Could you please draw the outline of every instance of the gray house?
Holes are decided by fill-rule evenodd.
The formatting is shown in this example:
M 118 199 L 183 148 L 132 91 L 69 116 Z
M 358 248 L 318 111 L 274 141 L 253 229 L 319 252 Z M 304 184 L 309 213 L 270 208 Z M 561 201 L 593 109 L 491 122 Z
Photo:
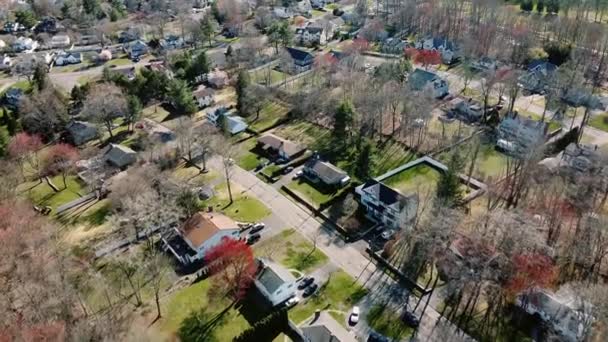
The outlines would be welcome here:
M 77 145 L 81 145 L 96 138 L 98 135 L 98 130 L 96 125 L 83 121 L 72 121 L 66 126 L 66 130 L 70 135 L 74 144 Z
M 430 91 L 430 95 L 436 98 L 441 98 L 449 94 L 448 82 L 443 79 L 436 74 L 428 71 L 416 68 L 409 76 L 408 82 L 412 90 L 419 91 Z
M 374 180 L 370 181 L 357 187 L 355 191 L 360 197 L 360 202 L 366 209 L 369 218 L 390 228 L 397 229 L 410 222 L 416 217 L 419 202 L 417 194 L 404 195 L 382 183 Z
M 258 271 L 254 281 L 256 288 L 273 307 L 283 303 L 296 294 L 296 280 L 292 274 L 287 269 L 276 263 L 266 259 L 257 259 L 258 265 Z
M 321 182 L 329 186 L 339 186 L 341 187 L 347 184 L 350 180 L 350 178 L 346 172 L 326 161 L 322 161 L 319 156 L 316 154 L 308 160 L 303 169 L 305 177 L 316 183 Z
M 533 150 L 541 145 L 544 141 L 548 127 L 547 123 L 535 120 L 531 118 L 522 117 L 515 112 L 507 115 L 501 122 L 498 127 L 498 134 L 497 147 L 508 153 L 515 155 L 523 155 Z
M 131 149 L 125 146 L 116 144 L 110 144 L 107 150 L 104 155 L 105 161 L 111 165 L 122 169 L 135 162 L 137 158 L 137 153 Z

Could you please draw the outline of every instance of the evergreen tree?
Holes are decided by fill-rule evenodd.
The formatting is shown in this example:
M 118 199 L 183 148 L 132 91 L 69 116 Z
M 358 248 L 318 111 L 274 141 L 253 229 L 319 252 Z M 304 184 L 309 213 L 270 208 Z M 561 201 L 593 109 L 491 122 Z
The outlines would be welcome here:
M 368 139 L 364 139 L 361 145 L 360 151 L 357 157 L 355 165 L 355 175 L 360 179 L 358 180 L 364 181 L 368 178 L 372 176 L 375 165 L 375 148 L 372 142 Z
M 560 8 L 560 4 L 559 0 L 548 0 L 546 4 L 546 7 L 547 13 L 555 13 L 555 14 L 559 13 Z
M 347 134 L 354 117 L 354 113 L 351 103 L 346 101 L 340 104 L 336 111 L 334 116 L 333 137 L 343 145 L 346 143 Z
M 461 180 L 460 182 L 459 173 L 462 168 L 462 163 L 458 153 L 454 152 L 451 156 L 448 165 L 448 170 L 442 173 L 439 181 L 437 185 L 437 199 L 441 205 L 448 206 L 458 204 L 462 199 Z
M 187 70 L 186 77 L 188 81 L 194 83 L 197 77 L 201 75 L 206 74 L 210 71 L 211 66 L 206 54 L 204 51 L 199 54 L 196 57 Z
M 9 138 L 8 134 L 6 130 L 0 128 L 0 157 L 2 157 L 6 155 L 8 143 L 9 143 Z
M 543 0 L 537 0 L 536 9 L 536 11 L 540 14 L 542 14 L 545 8 L 545 5 Z
M 245 70 L 241 70 L 238 75 L 236 87 L 237 103 L 237 109 L 240 115 L 246 115 L 246 109 L 248 101 L 248 94 L 247 89 L 249 86 L 251 81 L 250 80 L 249 73 Z
M 529 12 L 533 10 L 534 5 L 532 1 L 533 0 L 522 0 L 522 1 L 520 4 L 520 8 L 522 11 Z
M 190 115 L 197 111 L 197 107 L 191 90 L 188 86 L 185 81 L 178 79 L 174 79 L 169 83 L 169 87 L 167 97 L 172 103 L 176 110 L 180 113 L 186 114 Z
M 29 10 L 25 9 L 21 10 L 19 10 L 15 11 L 15 18 L 16 22 L 22 25 L 27 29 L 29 29 L 36 25 L 37 21 L 33 12 Z
M 200 29 L 201 37 L 202 39 L 207 41 L 210 47 L 212 45 L 212 41 L 215 35 L 216 29 L 216 24 L 211 17 L 207 15 L 200 21 Z M 203 44 L 204 46 L 204 41 Z
M 12 113 L 12 112 L 5 109 L 4 113 L 6 120 L 6 128 L 9 135 L 10 136 L 14 136 L 20 128 L 20 126 L 15 113 Z
M 127 99 L 128 110 L 124 118 L 130 130 L 133 130 L 132 126 L 139 118 L 141 114 L 142 109 L 142 105 L 140 100 L 136 96 L 130 95 Z
M 34 83 L 39 91 L 43 90 L 47 85 L 48 83 L 48 69 L 46 65 L 42 63 L 38 63 L 35 67 L 32 79 Z

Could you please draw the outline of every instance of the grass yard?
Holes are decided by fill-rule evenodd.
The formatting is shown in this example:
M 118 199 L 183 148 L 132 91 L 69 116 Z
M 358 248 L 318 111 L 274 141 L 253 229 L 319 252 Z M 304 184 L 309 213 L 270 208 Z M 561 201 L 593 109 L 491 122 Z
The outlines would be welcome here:
M 145 117 L 153 120 L 159 123 L 162 123 L 170 114 L 163 106 L 159 105 L 152 105 L 147 107 L 142 110 L 142 117 Z
M 209 184 L 220 175 L 216 172 L 211 170 L 207 173 L 200 173 L 199 169 L 195 167 L 186 167 L 185 163 L 175 169 L 172 175 L 176 180 L 197 186 L 209 185 Z
M 289 114 L 290 109 L 279 103 L 273 101 L 269 101 L 264 104 L 264 106 L 260 112 L 259 118 L 255 120 L 255 115 L 254 113 L 248 121 L 251 129 L 255 131 L 260 132 L 264 131 L 272 127 L 285 118 Z
M 380 305 L 374 305 L 367 314 L 367 321 L 371 328 L 383 335 L 396 340 L 402 340 L 413 334 L 413 329 L 401 321 L 398 314 L 391 309 Z
M 292 319 L 297 325 L 313 315 L 316 310 L 324 310 L 328 309 L 348 312 L 352 307 L 356 303 L 367 294 L 367 290 L 356 282 L 352 277 L 343 271 L 338 271 L 331 274 L 328 282 L 320 286 L 315 294 L 294 307 L 289 313 L 290 319 Z
M 302 195 L 318 207 L 324 203 L 339 195 L 345 188 L 340 189 L 336 189 L 325 187 L 322 184 L 316 185 L 305 179 L 301 177 L 300 179 L 291 182 L 286 186 L 290 189 L 293 190 Z
M 116 58 L 109 61 L 104 64 L 104 66 L 109 66 L 107 67 L 114 66 L 123 66 L 132 64 L 132 61 L 129 59 L 125 57 L 121 58 Z
M 390 177 L 382 182 L 391 187 L 396 189 L 405 194 L 414 192 L 425 193 L 435 193 L 436 187 L 441 175 L 439 171 L 428 165 L 422 164 L 406 170 Z
M 280 165 L 272 164 L 263 169 L 262 172 L 265 175 L 270 178 L 271 178 L 276 175 L 277 176 L 279 176 L 278 172 L 281 168 L 281 166 Z
M 536 121 L 540 121 L 542 118 L 542 116 L 530 111 L 523 109 L 519 108 L 516 108 L 517 112 L 521 115 L 526 117 L 530 117 L 532 119 Z M 547 122 L 549 127 L 549 131 L 551 132 L 557 129 L 562 127 L 562 123 L 557 121 L 551 120 L 550 116 L 545 116 L 545 122 Z
M 28 182 L 19 186 L 19 191 L 22 191 L 24 195 L 28 197 L 36 204 L 40 206 L 48 206 L 53 209 L 52 213 L 54 213 L 57 207 L 76 199 L 87 193 L 81 181 L 75 176 L 68 176 L 66 179 L 67 188 L 58 192 L 54 192 L 52 188 L 45 182 L 40 183 L 37 181 Z M 63 189 L 63 181 L 61 175 L 51 178 L 52 183 L 60 189 Z
M 200 204 L 204 207 L 212 206 L 215 211 L 223 212 L 227 216 L 237 221 L 248 222 L 256 222 L 261 220 L 271 214 L 271 212 L 263 203 L 256 199 L 239 191 L 233 183 L 232 185 L 233 203 L 230 204 L 226 183 L 223 182 L 215 187 L 216 192 L 214 197 Z
M 496 150 L 493 144 L 487 143 L 482 143 L 476 161 L 473 172 L 473 176 L 481 180 L 487 179 L 489 176 L 495 179 L 504 177 L 506 170 L 508 161 L 510 157 Z M 456 147 L 461 159 L 465 163 L 463 172 L 467 171 L 471 161 L 472 156 L 474 152 L 476 140 L 472 139 L 467 143 L 462 144 Z M 452 150 L 439 154 L 438 158 L 441 162 L 446 163 L 449 161 Z
M 173 293 L 162 302 L 163 317 L 156 323 L 161 331 L 169 335 L 175 334 L 179 329 L 180 325 L 191 313 L 204 308 L 211 314 L 216 314 L 220 312 L 230 304 L 228 300 L 219 298 L 210 300 L 209 293 L 212 278 L 197 283 Z M 214 337 L 219 341 L 229 341 L 236 337 L 243 331 L 249 328 L 249 324 L 245 319 L 236 309 L 232 308 L 223 316 L 223 318 L 214 329 Z
M 280 71 L 274 70 L 276 69 L 263 68 L 250 73 L 252 82 L 268 86 L 282 81 L 290 76 Z
M 260 163 L 267 160 L 267 159 L 253 152 L 257 144 L 257 140 L 255 137 L 244 141 L 238 145 L 234 146 L 240 150 L 239 156 L 236 159 L 236 163 L 242 168 L 248 171 L 253 170 Z
M 602 114 L 594 116 L 591 117 L 589 121 L 589 126 L 590 126 L 603 131 L 608 132 L 608 113 L 602 113 Z
M 328 258 L 320 249 L 315 249 L 312 243 L 293 229 L 287 229 L 267 240 L 261 242 L 254 247 L 256 256 L 270 258 L 280 263 L 289 269 L 294 269 L 304 273 L 308 273 L 313 270 L 323 265 L 328 262 Z

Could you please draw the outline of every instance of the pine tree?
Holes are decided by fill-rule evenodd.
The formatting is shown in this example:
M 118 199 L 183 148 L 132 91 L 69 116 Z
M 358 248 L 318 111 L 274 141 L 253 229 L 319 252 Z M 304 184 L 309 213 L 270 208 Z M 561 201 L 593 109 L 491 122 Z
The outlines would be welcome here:
M 16 134 L 20 127 L 19 128 L 19 123 L 14 113 L 5 109 L 4 113 L 6 120 L 6 126 L 8 133 L 10 136 L 14 136 Z
M 237 109 L 240 115 L 246 115 L 246 110 L 248 99 L 247 100 L 248 95 L 247 90 L 250 84 L 250 79 L 249 74 L 246 70 L 241 70 L 238 75 L 236 87 L 237 103 Z
M 372 142 L 368 139 L 364 139 L 361 145 L 360 151 L 357 157 L 355 165 L 355 174 L 361 181 L 365 181 L 368 178 L 372 176 L 375 165 L 375 148 Z
M 462 199 L 461 182 L 459 177 L 459 173 L 463 166 L 459 154 L 455 152 L 451 156 L 450 161 L 448 164 L 448 170 L 442 173 L 439 181 L 437 185 L 437 199 L 442 205 L 447 206 L 458 204 Z
M 353 121 L 354 113 L 352 106 L 349 101 L 345 101 L 340 104 L 335 113 L 334 118 L 333 136 L 336 140 L 340 142 L 345 145 L 347 136 L 348 130 Z

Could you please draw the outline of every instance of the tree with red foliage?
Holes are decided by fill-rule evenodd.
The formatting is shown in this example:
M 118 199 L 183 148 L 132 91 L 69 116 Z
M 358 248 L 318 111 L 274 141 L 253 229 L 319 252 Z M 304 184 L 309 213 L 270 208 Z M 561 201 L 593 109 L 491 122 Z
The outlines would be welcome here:
M 233 239 L 225 236 L 220 243 L 209 250 L 206 254 L 204 259 L 210 272 L 213 276 L 213 286 L 212 290 L 217 293 L 220 297 L 230 296 L 235 302 L 244 297 L 248 288 L 252 284 L 257 269 L 252 249 L 243 241 Z
M 421 64 L 425 68 L 429 65 L 437 65 L 441 64 L 441 56 L 438 50 L 419 50 L 415 55 L 413 59 L 415 64 L 416 63 Z
M 416 55 L 417 55 L 419 50 L 415 48 L 411 47 L 406 47 L 404 50 L 404 56 L 408 58 L 413 60 Z
M 78 152 L 75 148 L 67 144 L 62 143 L 51 146 L 42 161 L 41 174 L 43 176 L 53 176 L 58 174 L 62 175 L 63 184 L 65 189 L 67 188 L 66 179 L 67 175 L 73 168 L 79 156 Z
M 513 256 L 512 260 L 513 270 L 512 275 L 506 285 L 507 290 L 511 295 L 515 296 L 522 292 L 536 287 L 543 288 L 551 287 L 557 281 L 558 271 L 551 258 L 545 255 L 537 253 L 531 253 L 529 254 L 521 254 Z
M 369 42 L 366 39 L 362 38 L 355 38 L 350 45 L 346 48 L 345 53 L 349 55 L 356 53 L 361 54 L 364 52 L 369 50 L 370 46 Z
M 30 135 L 26 133 L 19 133 L 12 137 L 8 146 L 8 150 L 9 156 L 17 161 L 20 167 L 22 175 L 24 175 L 24 166 L 27 161 L 31 168 L 37 171 L 39 167 L 37 151 L 41 149 L 43 145 L 42 141 L 38 135 Z

